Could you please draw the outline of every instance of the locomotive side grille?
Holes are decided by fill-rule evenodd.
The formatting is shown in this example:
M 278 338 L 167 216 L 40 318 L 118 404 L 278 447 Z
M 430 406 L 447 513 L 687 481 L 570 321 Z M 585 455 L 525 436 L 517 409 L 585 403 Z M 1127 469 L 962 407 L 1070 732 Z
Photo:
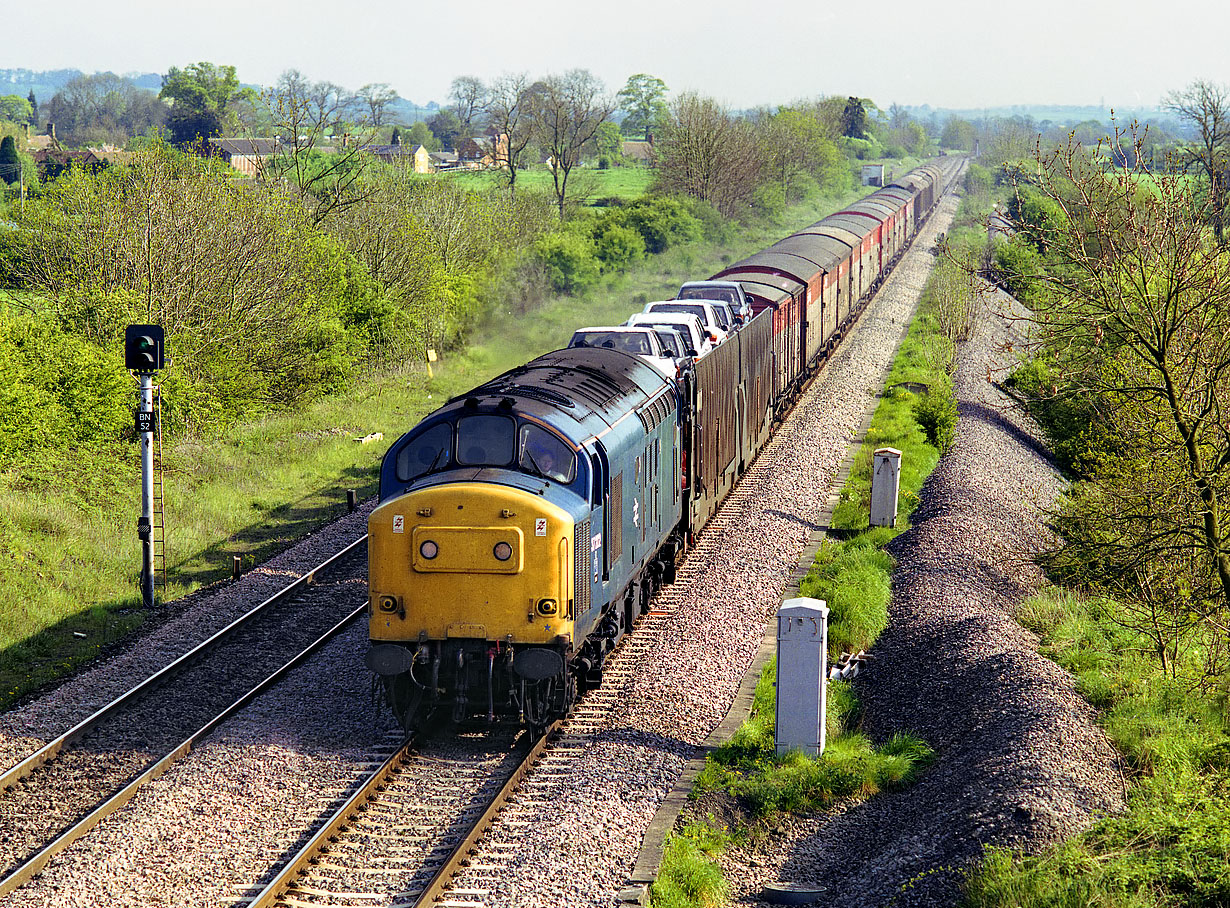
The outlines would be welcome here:
M 610 554 L 609 563 L 613 565 L 622 555 L 623 512 L 622 487 L 622 472 L 611 479 L 610 507 L 610 538 L 607 542 Z
M 590 542 L 590 532 L 591 524 L 589 518 L 576 525 L 574 541 L 575 589 L 575 615 L 578 619 L 587 614 L 591 607 L 591 577 L 589 572 Z

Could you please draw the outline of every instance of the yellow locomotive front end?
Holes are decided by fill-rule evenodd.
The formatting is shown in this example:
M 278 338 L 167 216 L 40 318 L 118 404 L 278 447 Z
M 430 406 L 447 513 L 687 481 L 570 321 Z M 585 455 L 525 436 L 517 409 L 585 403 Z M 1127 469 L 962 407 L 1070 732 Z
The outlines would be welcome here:
M 369 517 L 370 649 L 367 662 L 384 682 L 387 698 L 402 724 L 411 727 L 420 712 L 449 702 L 457 719 L 482 711 L 490 718 L 511 712 L 535 725 L 538 713 L 569 693 L 566 666 L 574 636 L 574 522 L 569 513 L 539 493 L 497 483 L 470 481 L 445 483 L 412 491 L 382 503 Z

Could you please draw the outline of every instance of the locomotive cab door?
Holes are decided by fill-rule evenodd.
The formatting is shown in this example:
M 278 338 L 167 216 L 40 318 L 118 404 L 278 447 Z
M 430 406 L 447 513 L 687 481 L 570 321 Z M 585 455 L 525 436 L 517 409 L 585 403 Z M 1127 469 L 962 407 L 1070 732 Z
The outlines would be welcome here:
M 611 548 L 610 542 L 612 538 L 609 463 L 604 446 L 600 442 L 595 444 L 595 453 L 591 454 L 591 459 L 593 479 L 592 483 L 591 506 L 595 511 L 600 511 L 601 552 L 593 552 L 593 556 L 599 560 L 594 569 L 597 575 L 599 564 L 601 581 L 605 582 L 609 580 L 611 564 L 610 556 Z

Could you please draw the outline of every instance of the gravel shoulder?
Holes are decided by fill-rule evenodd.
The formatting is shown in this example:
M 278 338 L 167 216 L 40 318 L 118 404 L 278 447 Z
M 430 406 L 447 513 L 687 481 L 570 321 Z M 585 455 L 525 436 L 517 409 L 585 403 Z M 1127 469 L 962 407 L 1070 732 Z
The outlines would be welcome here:
M 877 660 L 854 683 L 864 710 L 864 728 L 877 741 L 903 730 L 923 737 L 935 750 L 938 758 L 915 786 L 819 816 L 787 820 L 753 849 L 731 851 L 723 860 L 734 904 L 757 904 L 762 885 L 779 879 L 824 889 L 827 899 L 851 906 L 945 906 L 957 903 L 964 872 L 991 845 L 1034 851 L 1083 830 L 1097 817 L 1122 810 L 1125 785 L 1118 754 L 1095 724 L 1095 710 L 1077 694 L 1072 677 L 1036 652 L 1036 637 L 1014 621 L 1015 609 L 1043 580 L 1027 557 L 1047 541 L 1041 513 L 1064 487 L 1035 425 L 987 380 L 1012 365 L 1001 346 L 1013 336 L 1010 298 L 998 294 L 984 312 L 973 338 L 961 347 L 954 381 L 961 411 L 956 443 L 924 485 L 912 528 L 890 544 L 896 560 L 889 626 L 873 650 Z

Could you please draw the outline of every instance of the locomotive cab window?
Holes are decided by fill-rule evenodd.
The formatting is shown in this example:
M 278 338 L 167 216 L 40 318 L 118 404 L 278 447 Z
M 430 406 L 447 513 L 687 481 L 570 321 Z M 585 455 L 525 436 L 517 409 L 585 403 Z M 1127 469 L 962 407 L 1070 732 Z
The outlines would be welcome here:
M 446 466 L 450 460 L 452 443 L 452 425 L 447 423 L 441 423 L 429 428 L 408 442 L 398 454 L 396 465 L 397 477 L 399 481 L 406 482 Z
M 518 453 L 518 464 L 522 470 L 542 476 L 564 484 L 570 484 L 576 477 L 576 457 L 573 451 L 555 435 L 535 425 L 526 423 L 520 427 L 517 449 Z
M 457 423 L 457 463 L 467 466 L 508 466 L 513 460 L 515 433 L 515 422 L 512 418 L 498 415 L 476 415 L 461 417 Z

